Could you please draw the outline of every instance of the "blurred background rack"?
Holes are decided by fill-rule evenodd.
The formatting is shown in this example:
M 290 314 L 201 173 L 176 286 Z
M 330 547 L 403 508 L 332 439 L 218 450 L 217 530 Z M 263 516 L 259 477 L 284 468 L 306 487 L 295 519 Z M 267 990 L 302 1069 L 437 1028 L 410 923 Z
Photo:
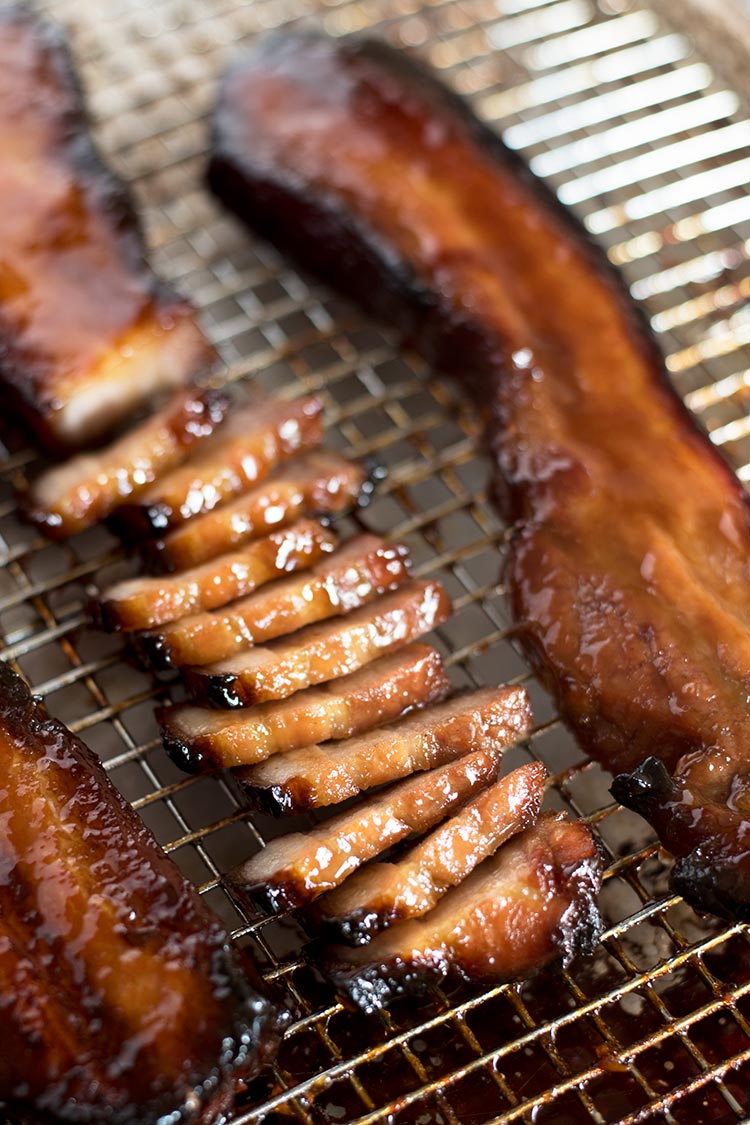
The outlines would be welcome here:
M 13 659 L 56 714 L 86 738 L 168 851 L 290 998 L 297 1014 L 270 1080 L 253 1088 L 234 1121 L 473 1123 L 737 1122 L 750 1115 L 750 944 L 745 928 L 701 920 L 667 890 L 667 866 L 642 820 L 611 803 L 606 773 L 584 760 L 512 647 L 498 576 L 506 531 L 488 504 L 477 421 L 451 384 L 436 381 L 383 330 L 293 269 L 218 210 L 201 184 L 216 77 L 240 46 L 265 30 L 312 20 L 334 34 L 368 30 L 421 53 L 524 155 L 602 242 L 652 319 L 676 387 L 740 473 L 750 482 L 750 121 L 743 109 L 742 70 L 717 43 L 715 25 L 666 0 L 655 9 L 634 0 L 210 0 L 59 0 L 35 5 L 68 27 L 104 153 L 136 190 L 156 268 L 191 295 L 233 372 L 277 393 L 320 392 L 330 423 L 329 443 L 357 456 L 374 452 L 391 472 L 362 522 L 410 544 L 418 574 L 438 574 L 456 600 L 457 613 L 436 635 L 457 686 L 521 679 L 528 683 L 538 723 L 532 740 L 508 754 L 508 767 L 538 756 L 555 776 L 551 804 L 588 817 L 601 838 L 609 865 L 602 899 L 607 931 L 597 958 L 543 982 L 446 996 L 438 989 L 371 1019 L 345 1011 L 301 954 L 304 934 L 288 919 L 249 923 L 221 888 L 221 874 L 280 829 L 270 818 L 248 813 L 234 787 L 221 777 L 184 777 L 166 758 L 156 736 L 152 703 L 167 689 L 125 661 L 120 639 L 102 637 L 85 627 L 85 585 L 127 573 L 133 565 L 102 530 L 88 533 L 63 546 L 51 546 L 17 521 L 12 487 L 37 471 L 35 456 L 12 426 L 0 432 L 7 454 L 0 468 L 0 633 L 5 657 Z

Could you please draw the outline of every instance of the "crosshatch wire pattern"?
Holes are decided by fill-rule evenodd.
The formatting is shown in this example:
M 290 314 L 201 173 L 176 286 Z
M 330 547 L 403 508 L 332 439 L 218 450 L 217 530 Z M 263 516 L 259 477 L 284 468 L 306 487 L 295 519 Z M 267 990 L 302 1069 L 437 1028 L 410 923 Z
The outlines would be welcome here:
M 335 34 L 368 29 L 422 53 L 456 86 L 583 218 L 625 273 L 664 347 L 675 385 L 747 482 L 750 478 L 750 198 L 749 119 L 684 37 L 635 0 L 258 0 L 251 5 L 230 0 L 62 0 L 38 5 L 68 27 L 104 153 L 135 187 L 156 268 L 193 297 L 232 371 L 277 394 L 321 393 L 329 416 L 329 444 L 356 455 L 375 454 L 391 473 L 362 522 L 410 545 L 418 574 L 438 574 L 456 600 L 456 614 L 436 635 L 457 687 L 523 679 L 531 692 L 537 723 L 532 739 L 506 755 L 507 767 L 540 757 L 554 775 L 549 804 L 586 816 L 598 831 L 609 863 L 602 899 L 607 931 L 595 961 L 537 983 L 446 996 L 438 989 L 369 1019 L 347 1012 L 303 958 L 301 933 L 291 920 L 247 920 L 221 889 L 221 874 L 280 830 L 276 821 L 247 812 L 232 784 L 222 777 L 186 778 L 167 760 L 156 738 L 152 704 L 168 689 L 123 659 L 122 643 L 85 627 L 85 588 L 133 570 L 115 541 L 100 529 L 53 547 L 16 521 L 11 489 L 39 467 L 16 430 L 6 429 L 0 523 L 6 562 L 0 573 L 0 623 L 4 649 L 60 718 L 86 738 L 161 842 L 292 1002 L 296 1013 L 271 1080 L 241 1107 L 234 1121 L 371 1122 L 731 1122 L 750 1113 L 750 944 L 744 928 L 700 920 L 667 890 L 667 867 L 641 820 L 611 803 L 606 773 L 584 761 L 510 643 L 498 573 L 506 532 L 488 504 L 477 422 L 449 383 L 427 382 L 423 364 L 400 351 L 391 336 L 294 270 L 219 211 L 201 184 L 216 77 L 241 42 L 266 29 L 313 19 Z

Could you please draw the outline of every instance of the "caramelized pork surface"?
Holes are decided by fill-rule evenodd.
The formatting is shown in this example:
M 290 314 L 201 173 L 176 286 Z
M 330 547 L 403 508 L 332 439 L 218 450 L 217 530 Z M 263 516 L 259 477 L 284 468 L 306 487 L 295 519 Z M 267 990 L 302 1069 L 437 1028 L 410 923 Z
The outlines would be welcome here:
M 380 934 L 364 947 L 326 946 L 318 963 L 345 996 L 367 1012 L 374 1012 L 399 993 L 418 990 L 431 981 L 464 980 L 491 984 L 530 976 L 556 959 L 568 964 L 576 955 L 591 953 L 600 936 L 601 923 L 596 903 L 601 879 L 601 865 L 593 836 L 583 821 L 569 821 L 564 814 L 548 814 L 481 864 L 465 881 L 450 890 L 424 917 L 411 919 Z
M 185 464 L 160 479 L 140 496 L 137 503 L 122 505 L 113 518 L 113 527 L 126 538 L 137 540 L 150 535 L 161 535 L 196 516 L 209 512 L 248 490 L 268 475 L 274 467 L 301 452 L 319 444 L 323 436 L 322 404 L 316 397 L 306 397 L 288 403 L 279 401 L 255 401 L 233 405 L 224 424 Z
M 214 356 L 199 328 L 191 305 L 155 278 L 144 261 L 144 248 L 131 197 L 123 184 L 105 167 L 91 140 L 81 91 L 62 33 L 19 6 L 0 9 L 0 193 L 3 203 L 0 219 L 0 380 L 7 400 L 24 417 L 35 437 L 53 452 L 79 448 L 106 434 L 159 392 L 188 383 Z
M 229 553 L 202 565 L 171 576 L 128 579 L 105 590 L 91 606 L 92 615 L 100 626 L 108 631 L 146 630 L 200 611 L 206 611 L 234 600 L 281 576 L 311 566 L 325 554 L 334 551 L 337 541 L 335 534 L 316 521 L 302 520 L 296 524 L 255 541 L 238 551 Z
M 163 669 L 171 666 L 208 664 L 226 659 L 244 650 L 294 632 L 309 624 L 346 614 L 370 602 L 379 595 L 396 589 L 408 580 L 410 573 L 408 550 L 403 546 L 389 546 L 378 536 L 363 534 L 351 540 L 331 555 L 325 556 L 308 573 L 281 580 L 220 610 L 185 617 L 159 630 L 143 634 L 138 640 L 138 646 L 146 660 L 155 667 Z
M 123 503 L 141 493 L 159 477 L 184 461 L 195 446 L 211 434 L 224 417 L 230 400 L 220 392 L 182 389 L 175 393 L 164 407 L 107 447 L 94 453 L 82 453 L 61 465 L 47 469 L 21 498 L 21 511 L 50 538 L 61 539 L 101 522 Z
M 262 483 L 213 511 L 189 520 L 166 536 L 147 545 L 149 562 L 161 570 L 174 571 L 197 565 L 292 522 L 304 515 L 323 515 L 344 513 L 369 496 L 374 486 L 374 472 L 370 473 L 358 462 L 350 461 L 333 451 L 318 449 L 297 458 L 273 471 Z
M 488 788 L 396 861 L 367 864 L 338 888 L 320 897 L 311 910 L 315 921 L 327 939 L 356 945 L 366 943 L 379 931 L 406 919 L 420 917 L 433 908 L 448 889 L 461 883 L 481 861 L 493 854 L 507 840 L 537 820 L 543 796 L 546 768 L 540 763 L 531 763 L 517 769 Z
M 447 764 L 402 782 L 362 801 L 327 821 L 303 832 L 291 833 L 276 838 L 249 860 L 232 871 L 227 878 L 233 888 L 267 910 L 280 911 L 309 904 L 324 892 L 337 887 L 361 865 L 412 833 L 422 833 L 487 785 L 497 776 L 499 757 L 494 751 L 479 750 Z
M 246 765 L 323 740 L 346 738 L 392 720 L 412 708 L 423 707 L 443 699 L 451 688 L 438 652 L 424 644 L 413 644 L 398 652 L 384 656 L 351 675 L 297 693 L 282 701 L 262 704 L 233 713 L 217 711 L 185 704 L 164 707 L 157 711 L 157 718 L 166 750 L 177 764 L 191 772 L 210 765 L 228 768 Z M 237 779 L 242 780 L 244 770 L 237 770 Z
M 439 582 L 425 580 L 411 583 L 393 593 L 388 594 L 340 619 L 309 626 L 290 637 L 256 647 L 231 659 L 202 667 L 187 666 L 183 671 L 185 682 L 193 698 L 224 707 L 236 707 L 282 699 L 302 689 L 352 673 L 378 657 L 416 639 L 445 621 L 452 611 L 451 601 Z
M 433 768 L 475 749 L 492 749 L 498 752 L 526 736 L 531 724 L 531 714 L 527 692 L 522 686 L 500 686 L 460 695 L 400 721 L 342 741 L 323 745 L 307 745 L 241 771 L 241 782 L 248 795 L 261 807 L 277 814 L 304 810 L 339 803 L 369 788 L 399 779 L 417 771 Z
M 106 1122 L 115 1125 L 153 1125 L 171 1118 L 207 1123 L 222 1118 L 234 1102 L 235 1080 L 250 1077 L 275 1046 L 277 1015 L 258 990 L 252 966 L 231 948 L 226 931 L 111 784 L 93 753 L 59 723 L 47 717 L 20 678 L 0 662 L 0 984 L 3 1048 L 0 1054 L 0 1099 L 11 1113 L 33 1121 Z
M 615 794 L 646 814 L 676 857 L 678 886 L 695 906 L 750 920 L 749 855 L 742 841 L 750 830 L 750 639 L 750 512 L 746 495 L 731 471 L 674 395 L 653 338 L 603 255 L 511 152 L 426 70 L 384 44 L 289 34 L 270 40 L 226 78 L 214 125 L 213 188 L 232 209 L 304 263 L 403 331 L 430 360 L 460 376 L 488 418 L 498 503 L 516 527 L 505 566 L 505 579 L 521 645 L 584 749 L 616 773 L 631 773 L 649 756 L 657 756 L 675 785 L 664 787 L 651 769 L 618 783 Z

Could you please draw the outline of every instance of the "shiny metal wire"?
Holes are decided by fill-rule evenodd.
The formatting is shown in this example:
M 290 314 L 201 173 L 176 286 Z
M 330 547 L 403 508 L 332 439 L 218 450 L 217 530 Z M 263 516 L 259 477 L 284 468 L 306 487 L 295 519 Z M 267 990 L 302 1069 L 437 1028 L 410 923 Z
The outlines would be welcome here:
M 300 928 L 288 920 L 248 920 L 222 890 L 221 874 L 280 829 L 270 818 L 248 814 L 231 782 L 222 777 L 185 777 L 165 758 L 156 737 L 152 702 L 177 687 L 156 681 L 126 660 L 120 640 L 100 637 L 85 626 L 85 590 L 133 568 L 105 531 L 92 531 L 63 546 L 50 545 L 17 522 L 11 491 L 38 467 L 20 434 L 6 427 L 0 517 L 5 563 L 0 572 L 0 622 L 5 656 L 14 660 L 58 716 L 84 735 L 161 842 L 255 955 L 296 1011 L 269 1088 L 255 1090 L 234 1121 L 377 1122 L 734 1122 L 750 1114 L 750 948 L 744 928 L 700 920 L 667 890 L 666 864 L 641 820 L 611 803 L 605 772 L 584 760 L 511 645 L 498 575 L 506 531 L 488 504 L 477 422 L 451 385 L 426 381 L 423 365 L 390 337 L 244 233 L 215 206 L 202 185 L 207 123 L 217 74 L 246 40 L 269 28 L 313 19 L 335 34 L 368 29 L 422 53 L 522 152 L 605 245 L 650 315 L 676 386 L 741 474 L 750 480 L 750 197 L 749 120 L 688 39 L 633 0 L 185 0 L 60 0 L 39 6 L 68 26 L 104 152 L 136 189 L 156 267 L 191 295 L 236 378 L 250 378 L 277 395 L 315 389 L 326 402 L 331 444 L 358 455 L 375 454 L 391 472 L 363 520 L 367 527 L 409 542 L 419 574 L 438 573 L 456 600 L 457 614 L 436 635 L 457 686 L 523 678 L 531 692 L 538 724 L 530 742 L 508 753 L 509 765 L 539 756 L 555 775 L 549 801 L 588 818 L 599 834 L 609 864 L 602 900 L 608 928 L 598 957 L 549 982 L 445 996 L 440 990 L 369 1020 L 345 1011 L 305 958 Z

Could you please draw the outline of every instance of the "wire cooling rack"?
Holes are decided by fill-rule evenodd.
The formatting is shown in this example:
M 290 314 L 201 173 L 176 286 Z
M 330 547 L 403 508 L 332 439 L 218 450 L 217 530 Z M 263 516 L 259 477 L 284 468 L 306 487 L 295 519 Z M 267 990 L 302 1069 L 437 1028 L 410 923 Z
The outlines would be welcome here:
M 171 689 L 125 660 L 121 642 L 89 630 L 83 610 L 85 587 L 129 573 L 135 566 L 102 529 L 62 546 L 49 545 L 16 520 L 12 488 L 39 468 L 19 432 L 5 428 L 0 519 L 5 561 L 0 573 L 0 619 L 5 657 L 15 661 L 54 713 L 85 737 L 160 841 L 291 1001 L 296 1014 L 270 1079 L 255 1084 L 233 1121 L 476 1123 L 736 1122 L 750 1113 L 750 945 L 744 928 L 701 920 L 668 891 L 667 866 L 641 819 L 611 803 L 606 773 L 583 758 L 511 645 L 498 575 L 506 532 L 488 503 L 476 420 L 450 384 L 427 380 L 424 366 L 384 332 L 292 268 L 218 210 L 202 186 L 208 118 L 217 76 L 246 40 L 269 28 L 311 20 L 335 34 L 367 29 L 423 54 L 546 177 L 621 265 L 661 341 L 675 385 L 746 481 L 750 479 L 750 194 L 749 126 L 736 93 L 721 84 L 687 39 L 641 3 L 620 0 L 272 0 L 241 4 L 233 0 L 63 0 L 38 6 L 68 27 L 104 152 L 136 190 L 156 268 L 192 296 L 232 371 L 280 395 L 319 391 L 327 408 L 330 444 L 357 456 L 375 454 L 391 473 L 363 518 L 367 527 L 409 543 L 418 574 L 438 574 L 456 601 L 457 613 L 435 636 L 457 686 L 523 679 L 531 693 L 538 725 L 530 742 L 508 753 L 507 766 L 540 757 L 554 776 L 550 803 L 588 818 L 601 837 L 608 863 L 602 901 L 607 930 L 595 959 L 531 984 L 446 995 L 438 989 L 370 1018 L 347 1012 L 303 957 L 303 934 L 290 919 L 249 923 L 221 888 L 221 874 L 280 830 L 276 821 L 247 811 L 233 785 L 221 776 L 186 778 L 166 759 L 156 737 L 153 702 Z

